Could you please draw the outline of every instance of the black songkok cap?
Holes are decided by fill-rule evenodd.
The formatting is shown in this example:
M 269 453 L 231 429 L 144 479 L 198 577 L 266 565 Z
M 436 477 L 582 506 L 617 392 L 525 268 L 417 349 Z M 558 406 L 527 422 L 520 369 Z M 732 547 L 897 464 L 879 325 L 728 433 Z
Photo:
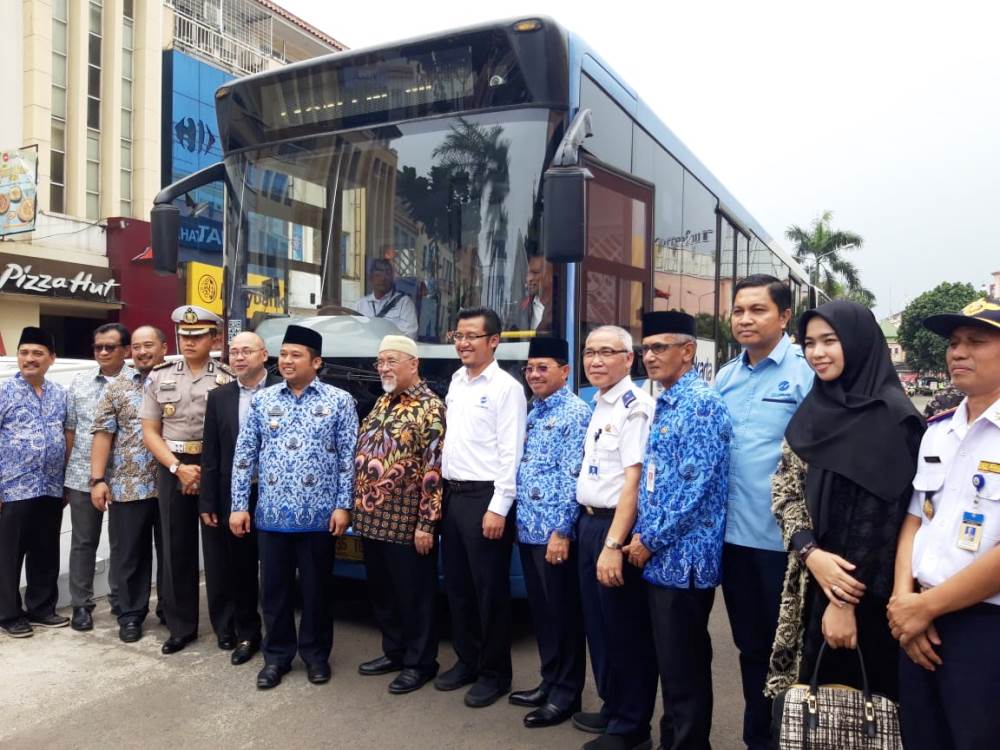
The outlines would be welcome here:
M 322 355 L 322 335 L 318 332 L 312 329 L 297 325 L 289 325 L 286 330 L 282 343 L 285 344 L 295 344 L 309 347 Z
M 535 337 L 530 340 L 528 354 L 528 358 L 550 358 L 564 362 L 568 361 L 568 343 L 563 339 L 552 337 Z
M 50 354 L 55 354 L 55 341 L 53 335 L 41 328 L 30 326 L 23 328 L 19 341 L 18 347 L 27 344 L 36 344 L 44 346 L 48 349 Z
M 677 311 L 657 311 L 644 314 L 642 320 L 642 337 L 646 337 L 661 334 L 685 334 L 693 337 L 696 335 L 695 320 L 692 316 L 686 313 Z

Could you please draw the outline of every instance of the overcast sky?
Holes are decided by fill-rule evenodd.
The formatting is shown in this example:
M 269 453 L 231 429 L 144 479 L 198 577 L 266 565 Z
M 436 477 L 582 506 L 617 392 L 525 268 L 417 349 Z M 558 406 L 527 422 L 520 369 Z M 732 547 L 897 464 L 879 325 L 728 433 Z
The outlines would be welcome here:
M 512 0 L 501 4 L 387 0 L 322 5 L 312 0 L 277 0 L 282 5 L 351 47 L 362 47 L 478 22 L 523 15 L 548 14 L 587 40 L 776 238 L 782 238 L 789 224 L 808 225 L 824 208 L 834 212 L 834 226 L 859 233 L 865 240 L 863 249 L 851 254 L 866 285 L 877 295 L 879 315 L 902 309 L 906 301 L 944 280 L 970 282 L 979 289 L 1000 266 L 1000 9 L 992 2 L 889 2 L 881 0 L 824 2 L 625 0 L 616 3 Z

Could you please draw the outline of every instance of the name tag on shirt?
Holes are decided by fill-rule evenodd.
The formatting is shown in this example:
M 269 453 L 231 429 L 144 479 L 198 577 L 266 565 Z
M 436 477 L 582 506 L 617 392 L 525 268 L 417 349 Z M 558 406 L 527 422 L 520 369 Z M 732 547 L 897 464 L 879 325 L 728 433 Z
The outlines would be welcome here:
M 957 546 L 961 549 L 972 552 L 977 552 L 980 546 L 982 538 L 984 519 L 984 514 L 968 512 L 964 512 L 957 539 Z
M 646 488 L 647 492 L 653 492 L 655 487 L 655 465 L 651 464 L 647 467 L 646 476 Z

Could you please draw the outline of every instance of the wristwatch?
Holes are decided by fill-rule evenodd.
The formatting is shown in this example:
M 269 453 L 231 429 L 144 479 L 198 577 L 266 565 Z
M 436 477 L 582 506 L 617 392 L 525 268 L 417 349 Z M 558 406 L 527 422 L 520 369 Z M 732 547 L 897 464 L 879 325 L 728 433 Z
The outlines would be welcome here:
M 172 474 L 176 474 L 177 471 L 181 465 L 181 461 L 175 461 L 169 468 L 169 472 Z
M 609 549 L 616 550 L 620 550 L 623 548 L 623 544 L 615 540 L 608 536 L 605 541 L 605 547 Z
M 101 483 L 106 483 L 105 477 L 101 476 L 102 477 L 90 478 L 89 481 L 89 487 L 92 488 Z

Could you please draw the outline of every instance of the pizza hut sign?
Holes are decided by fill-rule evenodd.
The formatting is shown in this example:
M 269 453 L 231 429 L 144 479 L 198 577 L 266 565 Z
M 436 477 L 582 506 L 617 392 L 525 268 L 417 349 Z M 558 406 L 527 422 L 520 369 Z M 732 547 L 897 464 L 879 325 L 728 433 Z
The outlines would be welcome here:
M 26 294 L 112 303 L 119 301 L 117 291 L 120 287 L 109 268 L 89 267 L 83 269 L 72 264 L 41 259 L 4 255 L 0 255 L 0 293 Z

